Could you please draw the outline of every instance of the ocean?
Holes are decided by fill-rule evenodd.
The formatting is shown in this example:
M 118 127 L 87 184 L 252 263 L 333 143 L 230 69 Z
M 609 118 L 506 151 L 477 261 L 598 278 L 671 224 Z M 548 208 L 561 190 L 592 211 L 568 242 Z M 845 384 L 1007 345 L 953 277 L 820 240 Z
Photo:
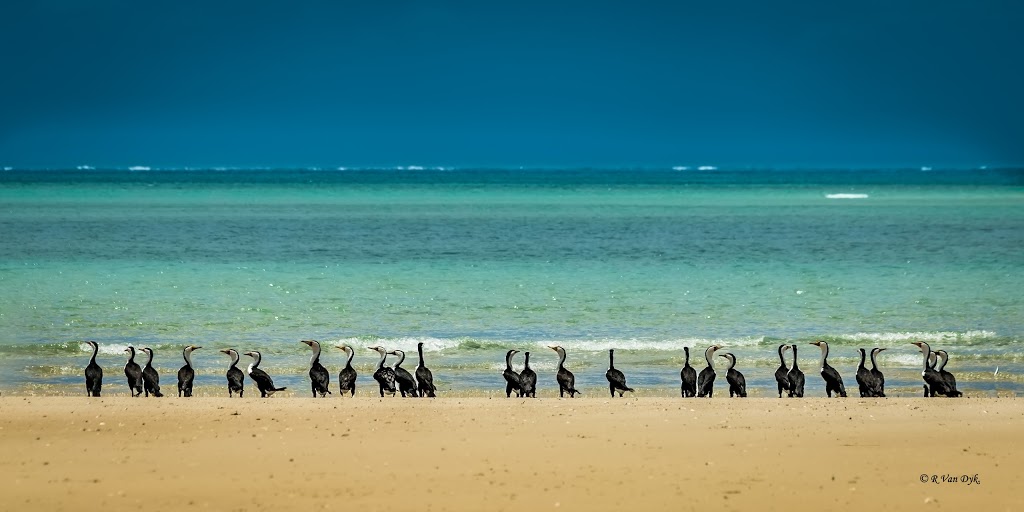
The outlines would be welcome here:
M 509 349 L 529 351 L 542 393 L 555 394 L 556 343 L 568 351 L 567 363 L 585 396 L 606 396 L 607 349 L 616 348 L 616 364 L 640 395 L 678 395 L 684 346 L 692 347 L 693 367 L 703 368 L 703 349 L 714 342 L 736 355 L 752 396 L 774 396 L 778 344 L 797 343 L 810 397 L 824 394 L 814 339 L 831 343 L 829 362 L 841 372 L 851 396 L 856 394 L 857 348 L 888 347 L 879 358 L 890 397 L 921 394 L 920 355 L 910 341 L 922 340 L 947 351 L 961 390 L 978 396 L 1024 392 L 1024 169 L 927 170 L 511 169 L 403 169 L 335 170 L 8 170 L 0 172 L 0 394 L 83 394 L 88 339 L 99 342 L 106 394 L 128 394 L 122 370 L 126 345 L 153 347 L 165 394 L 173 395 L 183 345 L 195 343 L 196 394 L 222 395 L 228 358 L 217 349 L 261 350 L 264 369 L 300 396 L 309 396 L 307 339 L 321 340 L 333 387 L 345 358 L 333 345 L 347 343 L 355 347 L 361 394 L 377 392 L 370 376 L 378 357 L 365 347 L 377 344 L 410 352 L 405 367 L 415 367 L 415 345 L 421 341 L 441 395 L 503 395 L 504 353 Z M 728 394 L 722 377 L 715 394 Z

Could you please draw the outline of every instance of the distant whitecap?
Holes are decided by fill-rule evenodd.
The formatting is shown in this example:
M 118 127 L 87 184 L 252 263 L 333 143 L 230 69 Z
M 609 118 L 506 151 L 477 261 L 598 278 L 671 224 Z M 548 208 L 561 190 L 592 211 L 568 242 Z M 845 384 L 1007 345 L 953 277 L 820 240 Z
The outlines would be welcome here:
M 835 194 L 826 194 L 826 198 L 833 199 L 865 199 L 869 197 L 869 194 L 851 193 L 839 193 Z
M 689 170 L 689 167 L 687 166 L 676 166 L 672 167 L 672 170 L 677 171 L 685 171 Z
M 132 166 L 127 169 L 130 171 L 150 171 L 152 167 L 146 166 Z
M 700 166 L 699 165 L 698 170 L 703 171 L 713 171 L 719 169 L 715 166 L 705 165 L 704 166 Z

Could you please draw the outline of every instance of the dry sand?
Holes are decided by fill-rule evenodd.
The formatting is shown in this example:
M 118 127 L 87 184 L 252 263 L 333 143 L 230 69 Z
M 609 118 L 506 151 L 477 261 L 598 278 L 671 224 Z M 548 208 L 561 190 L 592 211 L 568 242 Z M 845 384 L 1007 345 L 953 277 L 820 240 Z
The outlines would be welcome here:
M 875 510 L 1024 510 L 1024 498 L 1016 491 L 1024 461 L 1019 443 L 1024 432 L 1024 401 L 1010 398 L 975 399 L 730 399 L 606 398 L 518 400 L 477 398 L 401 399 L 284 399 L 0 397 L 0 510 L 320 510 L 704 510 L 843 510 L 870 505 Z M 981 483 L 960 482 L 961 475 L 977 476 Z M 941 484 L 943 474 L 957 481 Z

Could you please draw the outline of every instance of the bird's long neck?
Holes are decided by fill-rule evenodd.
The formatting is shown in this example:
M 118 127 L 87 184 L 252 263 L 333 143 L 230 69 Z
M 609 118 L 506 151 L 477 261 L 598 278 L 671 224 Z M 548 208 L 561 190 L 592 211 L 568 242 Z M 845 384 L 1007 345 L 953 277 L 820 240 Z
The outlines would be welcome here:
M 147 360 L 145 366 L 151 366 L 151 363 L 153 359 L 153 353 L 150 349 L 146 351 L 147 356 Z
M 514 354 L 514 352 L 510 351 L 506 353 L 506 369 L 510 371 L 512 370 L 511 361 L 511 359 Z
M 321 348 L 319 343 L 315 342 L 311 344 L 311 346 L 313 353 L 310 360 L 310 365 L 311 367 L 317 363 L 320 357 L 321 352 Z
M 525 353 L 524 369 L 529 369 L 529 361 L 530 353 L 528 352 Z
M 91 344 L 93 349 L 92 354 L 90 360 L 90 364 L 94 364 L 96 363 L 96 359 L 98 352 L 98 344 Z
M 558 351 L 559 357 L 558 369 L 564 369 L 564 363 L 566 359 L 566 354 L 564 350 L 565 349 L 562 349 Z
M 929 360 L 931 352 L 930 347 L 927 343 L 923 343 L 921 347 L 923 355 L 923 367 L 922 374 L 926 373 L 929 368 Z
M 394 367 L 396 368 L 398 367 L 404 362 L 405 358 L 405 352 L 403 351 L 397 351 L 398 353 L 399 361 L 395 363 Z
M 423 366 L 424 368 L 423 348 L 422 343 L 421 343 L 417 345 L 418 355 L 418 367 L 422 368 Z
M 713 357 L 715 350 L 713 347 L 709 347 L 706 351 L 705 354 L 708 367 L 714 372 L 715 368 Z
M 936 371 L 942 372 L 948 360 L 948 354 L 944 352 L 938 352 L 937 355 L 939 361 L 936 367 Z
M 859 350 L 860 354 L 860 358 L 859 369 L 865 368 L 865 363 L 866 353 L 864 349 Z
M 229 368 L 235 368 L 240 359 L 240 357 L 238 353 L 232 350 L 229 354 L 232 359 Z
M 821 357 L 820 366 L 823 370 L 826 366 L 827 362 L 828 351 L 828 347 L 827 343 L 822 343 L 819 347 L 821 350 Z
M 684 367 L 685 366 L 689 366 L 690 358 L 690 354 L 689 347 L 684 347 L 685 359 Z
M 129 354 L 128 359 L 126 364 L 130 364 L 134 362 L 135 354 L 135 352 L 133 348 L 129 348 L 128 352 Z
M 383 368 L 386 357 L 386 353 L 382 350 L 378 353 L 380 353 L 380 359 L 377 366 L 377 370 Z
M 187 348 L 183 350 L 183 357 L 185 361 L 187 366 L 191 368 L 192 367 L 191 354 L 192 351 Z
M 879 351 L 876 349 L 872 349 L 870 357 L 870 361 L 872 365 L 872 369 L 873 371 L 877 369 L 876 361 L 876 357 Z
M 254 356 L 254 361 L 250 366 L 250 368 L 258 368 L 258 367 L 261 362 L 261 354 L 257 353 L 257 354 L 258 355 Z
M 731 355 L 727 358 L 729 362 L 728 366 L 727 371 L 731 371 L 735 366 L 736 362 L 735 356 Z
M 609 350 L 609 369 L 614 369 L 614 352 L 613 350 Z
M 778 353 L 780 360 L 781 365 L 784 367 L 786 366 L 786 363 L 784 359 L 784 349 L 785 345 L 783 345 L 778 348 Z
M 350 349 L 348 351 L 347 349 L 348 355 L 346 366 L 347 368 L 351 368 L 351 361 L 353 360 L 354 356 L 354 351 Z
M 794 353 L 794 362 L 792 368 L 793 370 L 798 369 L 797 352 L 798 348 L 794 345 L 793 344 L 792 349 Z

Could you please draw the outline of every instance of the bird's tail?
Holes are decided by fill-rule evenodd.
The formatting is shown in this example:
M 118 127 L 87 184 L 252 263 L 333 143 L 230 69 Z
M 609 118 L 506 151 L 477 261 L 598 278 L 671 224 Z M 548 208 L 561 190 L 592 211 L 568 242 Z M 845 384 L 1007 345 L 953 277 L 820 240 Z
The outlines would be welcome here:
M 164 396 L 158 389 L 154 391 L 152 393 L 154 397 L 162 397 Z
M 625 390 L 626 391 L 631 392 L 635 392 L 633 388 L 626 387 Z
M 287 387 L 282 387 L 280 388 L 276 388 L 272 390 L 275 392 L 283 391 L 287 389 Z

